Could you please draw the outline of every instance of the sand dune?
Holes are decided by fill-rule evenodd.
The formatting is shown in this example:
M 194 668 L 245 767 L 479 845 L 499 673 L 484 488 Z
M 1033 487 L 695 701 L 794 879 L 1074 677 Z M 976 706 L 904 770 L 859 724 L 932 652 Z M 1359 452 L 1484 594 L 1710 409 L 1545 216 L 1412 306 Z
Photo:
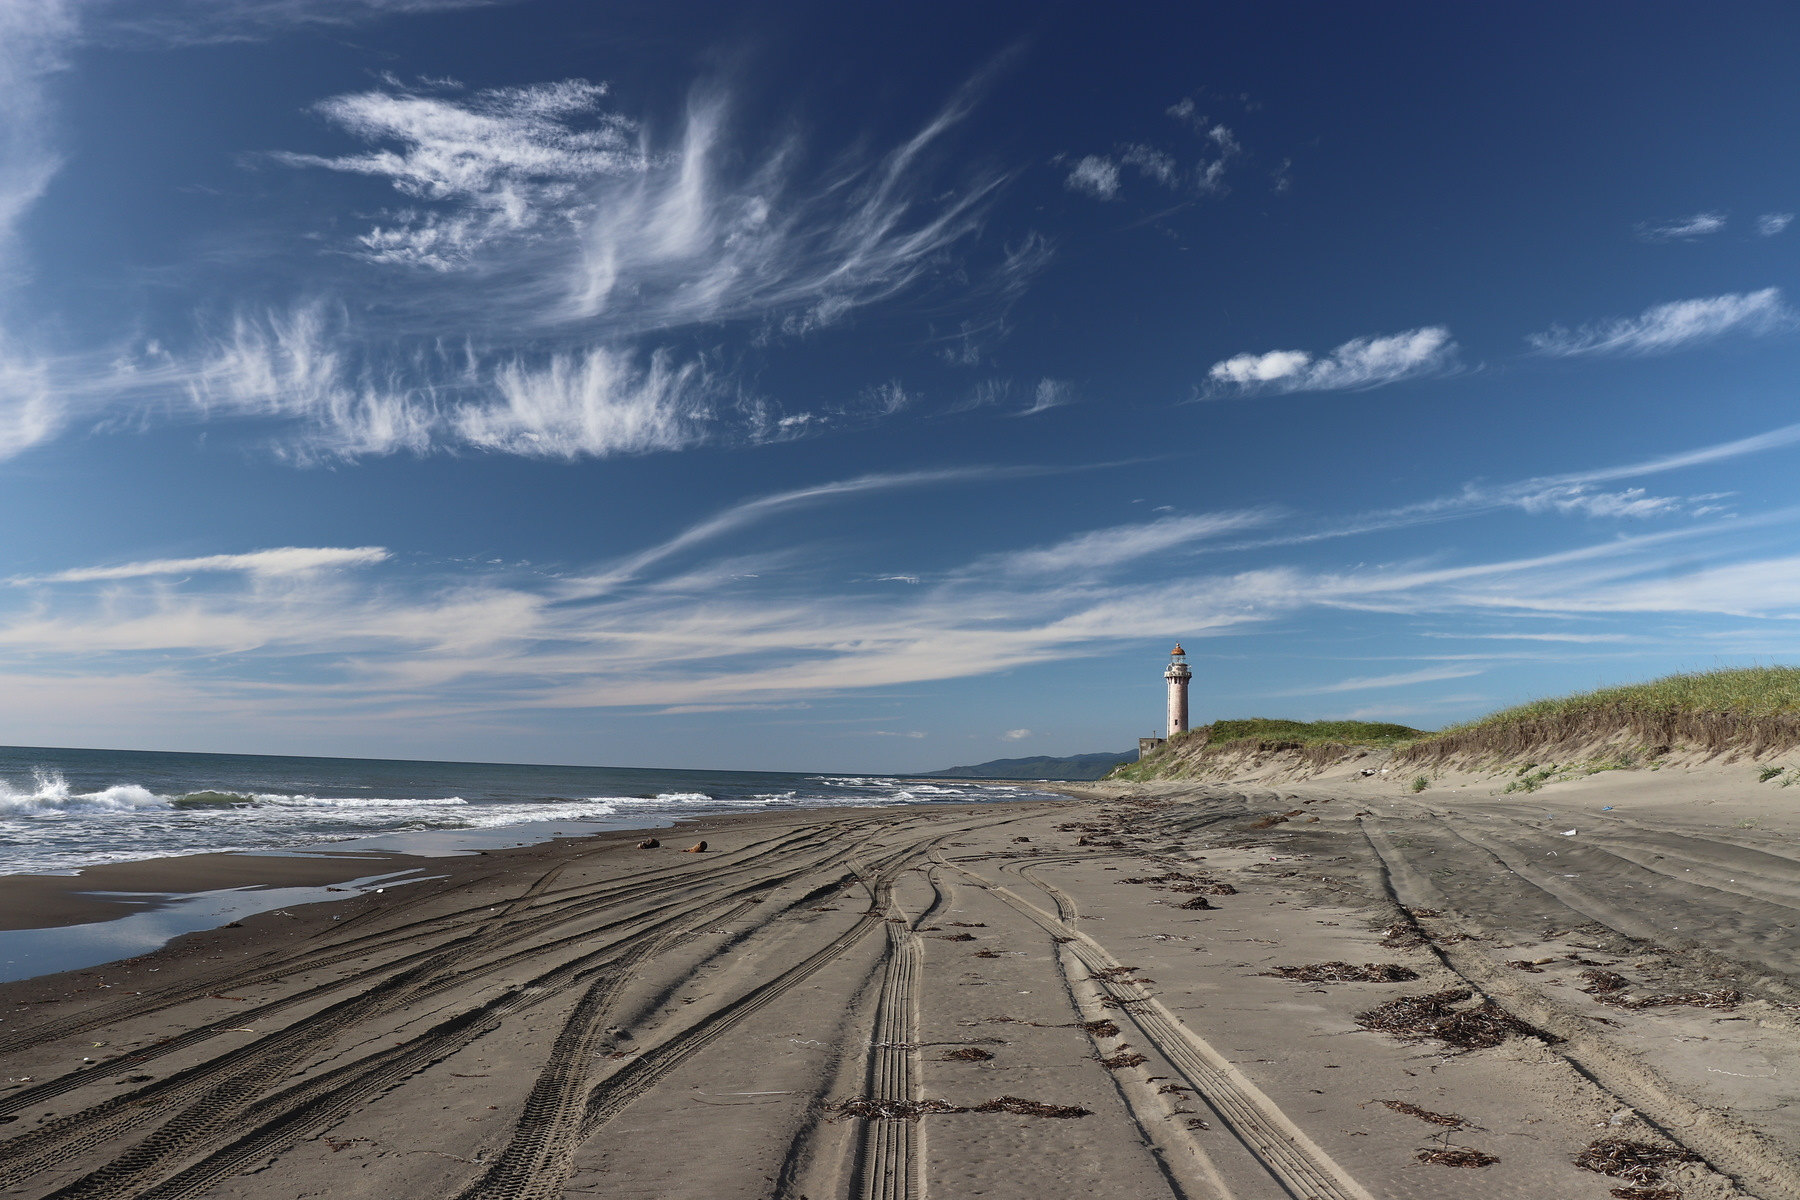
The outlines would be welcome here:
M 0 1186 L 8 1196 L 883 1197 L 947 1196 L 1410 1197 L 1797 1196 L 1795 922 L 1800 886 L 1784 816 L 1744 827 L 1736 808 L 1774 802 L 1722 775 L 1714 806 L 1694 799 L 1695 780 L 1622 775 L 1583 790 L 1503 798 L 1448 782 L 1417 797 L 1378 777 L 1258 788 L 1170 785 L 1098 788 L 1070 802 L 776 815 L 699 824 L 649 851 L 626 833 L 452 860 L 448 878 L 395 893 L 265 914 L 125 963 L 5 986 L 0 1040 Z

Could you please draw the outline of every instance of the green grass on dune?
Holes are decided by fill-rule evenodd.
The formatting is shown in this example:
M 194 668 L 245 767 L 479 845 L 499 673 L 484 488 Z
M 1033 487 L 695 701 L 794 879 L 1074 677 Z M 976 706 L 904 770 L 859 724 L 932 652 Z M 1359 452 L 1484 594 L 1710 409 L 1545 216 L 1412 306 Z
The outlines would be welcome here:
M 1688 673 L 1517 705 L 1432 733 L 1399 724 L 1343 720 L 1303 722 L 1263 718 L 1218 721 L 1176 738 L 1143 762 L 1120 767 L 1112 779 L 1177 778 L 1204 767 L 1205 760 L 1227 745 L 1252 741 L 1298 746 L 1301 759 L 1324 762 L 1335 754 L 1329 746 L 1393 749 L 1399 761 L 1446 762 L 1473 756 L 1491 763 L 1536 762 L 1535 755 L 1551 750 L 1602 756 L 1583 761 L 1587 772 L 1654 761 L 1674 747 L 1757 755 L 1800 747 L 1800 667 L 1770 666 Z M 1204 737 L 1198 756 L 1188 747 Z
M 1251 738 L 1298 743 L 1305 745 L 1331 744 L 1388 746 L 1426 736 L 1424 731 L 1398 724 L 1343 720 L 1327 720 L 1308 722 L 1263 718 L 1215 721 L 1210 727 L 1209 746 Z
M 1680 745 L 1716 753 L 1744 749 L 1756 755 L 1800 745 L 1800 667 L 1752 667 L 1679 674 L 1645 682 L 1529 702 L 1445 729 L 1400 749 L 1401 758 L 1441 760 L 1450 756 L 1473 754 L 1504 759 L 1531 755 L 1551 746 L 1577 747 L 1580 743 L 1634 741 L 1654 757 Z
M 1647 682 L 1600 689 L 1596 691 L 1534 701 L 1503 710 L 1442 730 L 1439 736 L 1486 727 L 1584 715 L 1696 713 L 1730 714 L 1747 718 L 1800 714 L 1800 667 L 1752 667 L 1673 675 Z

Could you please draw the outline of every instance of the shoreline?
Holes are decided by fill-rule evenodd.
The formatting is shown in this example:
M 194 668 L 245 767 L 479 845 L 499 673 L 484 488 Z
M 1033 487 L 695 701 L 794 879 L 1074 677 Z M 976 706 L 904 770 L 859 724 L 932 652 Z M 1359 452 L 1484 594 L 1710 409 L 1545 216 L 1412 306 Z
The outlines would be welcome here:
M 526 822 L 516 825 L 387 833 L 341 841 L 303 843 L 292 847 L 173 855 L 84 866 L 72 872 L 0 874 L 0 986 L 93 968 L 148 953 L 122 924 L 152 914 L 181 912 L 163 939 L 165 944 L 217 930 L 237 918 L 272 908 L 346 903 L 364 892 L 354 884 L 373 878 L 389 887 L 418 886 L 409 874 L 459 887 L 473 868 L 455 863 L 565 842 L 637 842 L 646 834 L 705 827 L 711 821 L 729 822 L 809 812 L 843 815 L 874 810 L 874 807 L 767 809 L 749 813 Z M 62 960 L 54 969 L 8 978 L 9 954 L 44 954 L 34 947 L 49 940 Z M 968 802 L 924 801 L 880 807 L 956 807 Z M 13 937 L 57 930 L 68 931 L 65 940 Z M 368 843 L 414 844 L 419 851 L 370 847 Z M 93 957 L 115 943 L 129 948 L 109 957 Z M 1029 791 L 1034 785 L 995 781 Z M 1034 802 L 1022 799 L 984 803 L 1011 804 Z M 97 947 L 86 951 L 67 943 L 84 943 Z

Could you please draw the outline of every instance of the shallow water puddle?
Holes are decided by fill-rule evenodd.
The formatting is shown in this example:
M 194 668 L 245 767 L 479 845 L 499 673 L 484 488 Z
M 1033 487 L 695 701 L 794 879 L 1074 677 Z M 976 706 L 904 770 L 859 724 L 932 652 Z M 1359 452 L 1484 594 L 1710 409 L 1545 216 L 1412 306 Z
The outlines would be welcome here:
M 444 877 L 417 875 L 418 867 L 329 885 L 267 888 L 252 886 L 194 893 L 91 893 L 128 904 L 142 904 L 150 907 L 112 920 L 53 928 L 0 931 L 0 983 L 106 963 L 152 952 L 179 935 L 215 928 L 253 914 L 329 900 L 348 899 L 387 888 Z

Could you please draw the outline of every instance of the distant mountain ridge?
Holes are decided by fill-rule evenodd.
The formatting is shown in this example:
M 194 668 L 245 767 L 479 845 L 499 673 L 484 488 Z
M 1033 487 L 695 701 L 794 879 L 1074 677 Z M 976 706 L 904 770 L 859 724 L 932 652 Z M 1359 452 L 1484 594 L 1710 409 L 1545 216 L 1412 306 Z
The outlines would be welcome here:
M 1087 781 L 1100 779 L 1120 763 L 1136 761 L 1138 752 L 1134 749 L 1123 753 L 1091 753 L 1063 757 L 1041 756 L 1000 759 L 968 766 L 958 766 L 932 772 L 921 773 L 918 777 L 927 778 Z

